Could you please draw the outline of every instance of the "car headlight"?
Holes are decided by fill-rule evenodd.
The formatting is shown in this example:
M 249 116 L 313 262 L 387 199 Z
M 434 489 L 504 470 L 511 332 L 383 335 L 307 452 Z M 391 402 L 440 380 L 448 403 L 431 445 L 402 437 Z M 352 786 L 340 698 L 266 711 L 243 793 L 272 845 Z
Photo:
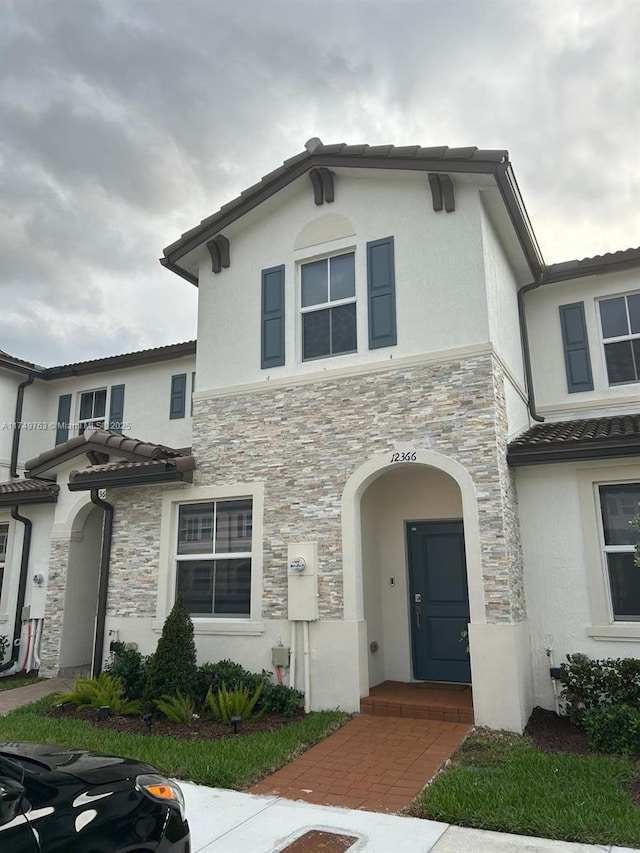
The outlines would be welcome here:
M 185 802 L 183 793 L 177 783 L 162 776 L 153 774 L 144 774 L 136 777 L 136 788 L 144 794 L 154 800 L 179 809 L 180 814 L 182 819 L 185 820 Z

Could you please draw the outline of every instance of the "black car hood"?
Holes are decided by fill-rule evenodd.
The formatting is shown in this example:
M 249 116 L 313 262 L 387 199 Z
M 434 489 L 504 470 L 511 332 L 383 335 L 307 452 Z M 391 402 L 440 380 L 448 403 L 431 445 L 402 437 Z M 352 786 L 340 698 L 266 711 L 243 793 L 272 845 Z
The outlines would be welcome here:
M 26 743 L 6 743 L 0 743 L 0 754 L 9 758 L 22 758 L 28 761 L 34 762 L 50 771 L 56 771 L 72 775 L 88 784 L 98 784 L 114 782 L 129 778 L 145 773 L 158 773 L 152 767 L 132 759 L 87 752 L 83 750 L 57 746 Z

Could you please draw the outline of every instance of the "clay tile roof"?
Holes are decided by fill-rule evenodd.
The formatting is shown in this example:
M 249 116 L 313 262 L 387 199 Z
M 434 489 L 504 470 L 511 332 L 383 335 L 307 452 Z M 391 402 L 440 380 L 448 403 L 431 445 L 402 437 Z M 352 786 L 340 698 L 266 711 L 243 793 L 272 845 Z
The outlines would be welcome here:
M 189 455 L 182 455 L 150 459 L 146 461 L 135 461 L 127 460 L 111 461 L 88 466 L 82 469 L 70 471 L 69 479 L 69 488 L 73 491 L 96 488 L 110 488 L 134 486 L 172 482 L 191 482 L 196 465 L 195 457 Z
M 79 362 L 56 366 L 42 369 L 42 379 L 56 379 L 64 377 L 99 372 L 103 370 L 112 370 L 120 366 L 144 365 L 186 356 L 195 355 L 196 347 L 196 341 L 194 340 L 121 354 Z
M 21 479 L 0 483 L 0 506 L 4 507 L 22 504 L 51 503 L 56 502 L 60 487 L 52 481 L 35 478 L 30 479 Z
M 37 478 L 30 479 L 21 479 L 0 483 L 0 494 L 20 494 L 42 492 L 50 492 L 56 495 L 59 491 L 59 486 L 54 482 Z
M 640 414 L 625 415 L 579 420 L 539 423 L 509 443 L 507 456 L 509 464 L 513 466 L 576 459 L 617 457 L 640 454 Z
M 450 148 L 446 146 L 424 148 L 420 146 L 368 145 L 324 144 L 315 138 L 307 143 L 308 148 L 287 160 L 256 183 L 241 192 L 240 196 L 223 205 L 218 212 L 203 219 L 200 224 L 182 234 L 179 239 L 164 249 L 162 263 L 171 267 L 182 257 L 202 242 L 293 180 L 315 166 L 355 166 L 380 168 L 423 169 L 434 168 L 443 171 L 475 171 L 479 173 L 494 173 L 499 166 L 507 165 L 509 160 L 508 150 L 480 149 L 476 147 Z
M 627 249 L 586 258 L 566 261 L 552 264 L 547 267 L 545 278 L 550 281 L 559 281 L 582 276 L 598 274 L 604 272 L 613 272 L 640 266 L 640 247 Z
M 106 429 L 87 429 L 83 435 L 74 437 L 26 462 L 25 467 L 32 475 L 36 476 L 70 459 L 92 451 L 122 458 L 132 462 L 154 461 L 164 461 L 189 455 L 183 450 L 175 449 L 159 444 L 136 439 Z

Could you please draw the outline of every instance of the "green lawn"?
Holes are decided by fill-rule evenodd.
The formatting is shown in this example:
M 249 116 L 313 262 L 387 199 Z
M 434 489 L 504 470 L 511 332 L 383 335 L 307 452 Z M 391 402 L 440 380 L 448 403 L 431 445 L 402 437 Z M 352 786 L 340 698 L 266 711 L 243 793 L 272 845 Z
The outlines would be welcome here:
M 11 689 L 37 683 L 38 681 L 43 680 L 36 677 L 30 676 L 25 676 L 17 678 L 15 677 L 0 678 L 0 691 L 10 690 Z
M 451 767 L 437 777 L 421 794 L 414 804 L 413 813 L 422 817 L 470 827 L 587 843 L 613 844 L 633 847 L 640 846 L 640 807 L 634 804 L 623 785 L 634 777 L 640 778 L 640 764 L 624 758 L 541 753 L 527 738 L 498 733 L 480 732 L 471 736 L 454 757 Z
M 166 775 L 215 787 L 240 789 L 289 762 L 294 757 L 342 725 L 351 717 L 338 711 L 312 712 L 300 721 L 273 731 L 222 740 L 203 740 L 185 741 L 151 734 L 135 735 L 100 729 L 86 721 L 47 716 L 45 712 L 50 703 L 49 697 L 0 717 L 0 740 L 48 743 L 78 747 L 105 753 L 125 755 L 152 764 Z

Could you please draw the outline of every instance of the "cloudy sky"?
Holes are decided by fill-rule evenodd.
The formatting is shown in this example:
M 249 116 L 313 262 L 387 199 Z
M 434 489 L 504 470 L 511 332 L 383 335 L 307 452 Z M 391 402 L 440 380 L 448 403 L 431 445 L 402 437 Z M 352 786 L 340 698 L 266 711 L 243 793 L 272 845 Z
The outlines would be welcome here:
M 292 155 L 313 135 L 330 142 L 467 146 L 507 148 L 547 263 L 640 245 L 640 2 L 629 0 L 315 0 L 0 0 L 0 349 L 44 365 L 58 364 L 195 338 L 196 289 L 157 263 L 163 247 Z

